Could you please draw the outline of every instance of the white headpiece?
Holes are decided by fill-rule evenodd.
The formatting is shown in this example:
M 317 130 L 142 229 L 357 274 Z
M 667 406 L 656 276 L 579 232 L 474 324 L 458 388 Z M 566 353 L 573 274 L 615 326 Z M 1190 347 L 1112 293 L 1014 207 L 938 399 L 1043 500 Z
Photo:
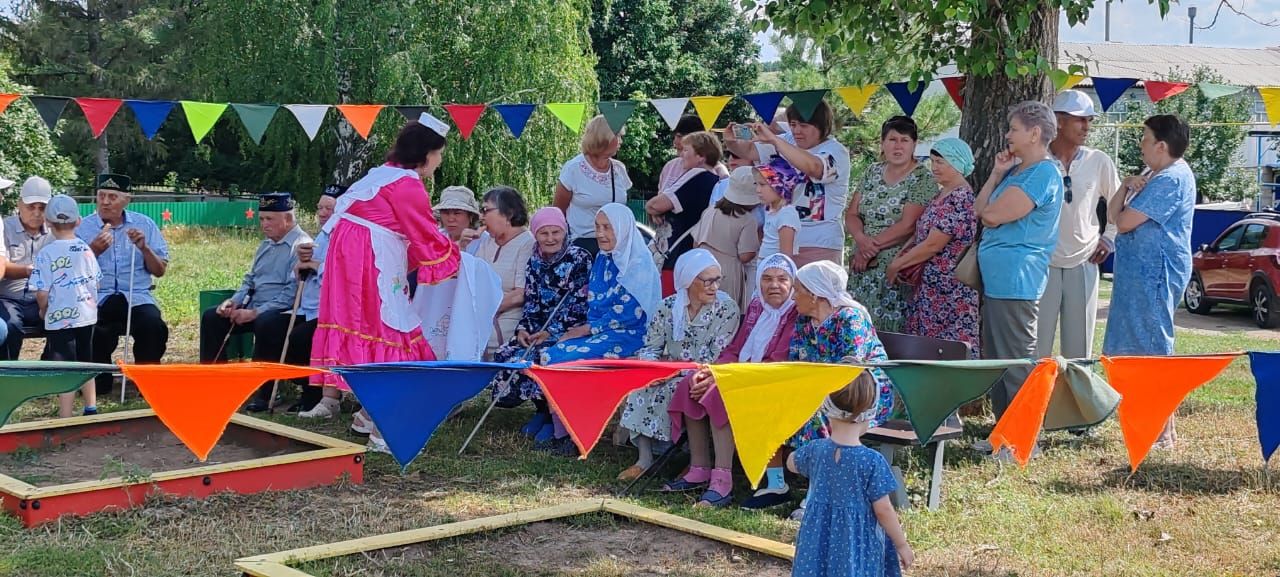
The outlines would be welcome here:
M 688 308 L 689 302 L 688 289 L 701 273 L 711 267 L 718 267 L 719 263 L 711 253 L 704 249 L 693 249 L 680 256 L 675 265 L 674 271 L 675 297 L 672 312 L 673 331 L 672 338 L 675 342 L 683 342 L 688 322 Z
M 449 131 L 449 125 L 443 121 L 427 112 L 422 112 L 419 117 L 418 122 L 435 132 L 442 137 L 445 137 Z

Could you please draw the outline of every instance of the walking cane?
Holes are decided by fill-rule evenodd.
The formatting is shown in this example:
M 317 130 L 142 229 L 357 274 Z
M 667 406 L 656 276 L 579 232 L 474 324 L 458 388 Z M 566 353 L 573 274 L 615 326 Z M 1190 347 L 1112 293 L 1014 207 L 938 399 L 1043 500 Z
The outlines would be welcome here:
M 132 317 L 132 296 L 134 281 L 136 257 L 138 251 L 134 245 L 130 253 L 130 267 L 129 284 L 126 296 L 127 305 L 124 359 L 125 364 L 129 364 L 130 360 L 130 351 L 132 343 L 131 331 Z M 124 404 L 128 380 L 127 374 L 122 371 L 122 377 L 120 403 Z
M 213 362 L 217 362 L 221 357 L 227 346 L 236 326 L 235 322 L 230 322 L 229 328 L 222 341 L 219 349 L 213 358 Z M 240 304 L 240 307 L 247 307 L 255 292 L 255 288 L 250 288 L 246 293 Z
M 495 395 L 492 401 L 482 415 L 458 451 L 458 455 L 462 455 L 465 450 L 498 402 L 499 397 Z M 543 325 L 538 332 L 545 331 L 562 306 L 573 293 L 571 292 L 565 295 L 557 304 L 549 315 Z M 511 371 L 506 378 L 505 387 L 509 388 L 519 371 Z M 520 362 L 527 360 L 528 355 L 535 348 L 532 346 L 528 346 L 518 360 Z
M 297 310 L 300 305 L 306 278 L 310 276 L 308 273 L 313 272 L 309 269 L 304 269 L 298 273 L 299 279 L 298 286 L 295 292 L 293 307 L 290 312 L 290 318 L 285 335 L 279 362 L 284 365 L 287 356 L 292 332 L 295 326 L 297 314 Z M 273 381 L 271 393 L 268 402 L 268 414 L 274 414 L 274 412 L 280 379 L 278 378 Z

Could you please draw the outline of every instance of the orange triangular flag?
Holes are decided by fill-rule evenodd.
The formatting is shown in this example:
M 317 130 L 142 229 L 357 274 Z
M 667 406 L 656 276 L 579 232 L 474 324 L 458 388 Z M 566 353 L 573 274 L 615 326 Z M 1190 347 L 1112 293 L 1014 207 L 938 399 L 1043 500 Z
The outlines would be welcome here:
M 382 105 L 355 105 L 343 104 L 335 106 L 355 129 L 361 137 L 367 140 L 372 127 L 379 113 L 385 107 Z
M 998 452 L 1002 446 L 1008 446 L 1019 465 L 1025 467 L 1032 455 L 1037 440 L 1042 428 L 1059 370 L 1058 364 L 1055 360 L 1043 359 L 1029 375 L 993 430 L 989 438 L 993 451 Z
M 20 94 L 0 94 L 0 115 L 6 110 L 9 105 L 21 96 Z
M 157 416 L 201 461 L 205 460 L 222 435 L 232 416 L 256 389 L 268 380 L 297 378 L 324 372 L 324 370 L 271 363 L 252 362 L 246 363 L 211 365 L 176 364 L 172 365 L 121 365 L 124 375 L 134 382 Z
M 1103 356 L 1101 360 L 1110 384 L 1121 396 L 1117 414 L 1129 456 L 1131 471 L 1136 471 L 1161 433 L 1167 421 L 1190 392 L 1216 377 L 1238 354 L 1174 357 L 1113 357 Z

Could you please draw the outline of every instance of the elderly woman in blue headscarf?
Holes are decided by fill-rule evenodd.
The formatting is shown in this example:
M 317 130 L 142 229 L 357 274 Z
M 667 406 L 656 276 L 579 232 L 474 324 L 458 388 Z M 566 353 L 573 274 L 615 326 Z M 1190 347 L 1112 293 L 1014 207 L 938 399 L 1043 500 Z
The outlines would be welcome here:
M 909 249 L 901 251 L 887 268 L 889 282 L 915 284 L 914 294 L 908 304 L 904 331 L 909 334 L 964 342 L 969 345 L 970 358 L 979 358 L 979 296 L 977 291 L 957 279 L 953 271 L 966 248 L 974 242 L 977 231 L 977 221 L 974 209 L 975 194 L 966 179 L 974 170 L 974 159 L 970 147 L 959 138 L 946 138 L 935 143 L 930 154 L 930 168 L 939 190 L 930 201 L 917 223 L 914 238 Z

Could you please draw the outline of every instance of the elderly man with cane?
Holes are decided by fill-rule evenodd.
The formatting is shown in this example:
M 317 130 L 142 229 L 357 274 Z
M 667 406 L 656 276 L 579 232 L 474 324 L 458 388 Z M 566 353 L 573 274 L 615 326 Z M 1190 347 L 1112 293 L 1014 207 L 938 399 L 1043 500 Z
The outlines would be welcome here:
M 127 210 L 131 197 L 129 176 L 116 174 L 100 174 L 96 179 L 96 211 L 81 220 L 75 235 L 88 244 L 97 257 L 102 276 L 98 290 L 98 322 L 95 326 L 92 342 L 92 362 L 109 364 L 121 337 L 130 334 L 133 341 L 133 362 L 154 364 L 159 363 L 166 350 L 169 332 L 152 293 L 154 279 L 166 274 L 169 256 L 167 245 L 155 222 L 143 214 Z M 102 395 L 111 394 L 113 381 L 111 374 L 103 373 L 97 377 L 97 394 Z
M 259 217 L 261 229 L 266 237 L 258 247 L 249 271 L 245 274 L 241 287 L 230 299 L 203 312 L 200 327 L 200 358 L 202 363 L 225 362 L 225 344 L 229 335 L 250 332 L 255 336 L 253 360 L 278 362 L 284 347 L 290 317 L 299 295 L 299 285 L 294 270 L 297 263 L 296 247 L 312 240 L 296 223 L 292 196 L 288 193 L 271 193 L 260 196 Z M 251 412 L 265 411 L 270 407 L 272 384 L 265 384 L 246 408 Z

